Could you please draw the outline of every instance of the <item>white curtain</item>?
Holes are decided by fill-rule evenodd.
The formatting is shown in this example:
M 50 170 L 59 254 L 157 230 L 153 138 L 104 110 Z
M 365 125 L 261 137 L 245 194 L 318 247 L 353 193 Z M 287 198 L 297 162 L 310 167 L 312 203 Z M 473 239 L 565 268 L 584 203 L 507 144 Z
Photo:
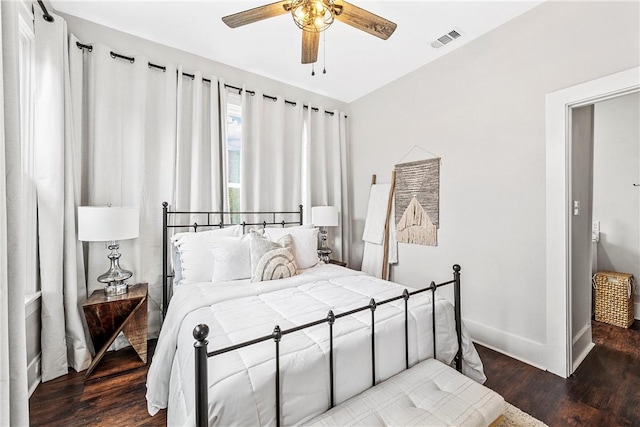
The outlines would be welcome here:
M 171 202 L 175 183 L 175 161 L 176 151 L 175 140 L 176 118 L 176 65 L 167 64 L 165 70 L 149 68 L 145 58 L 138 58 L 147 68 L 147 93 L 143 95 L 145 100 L 144 147 L 139 165 L 142 169 L 142 185 L 139 202 L 140 210 L 140 236 L 132 241 L 140 263 L 132 267 L 137 274 L 138 281 L 148 282 L 149 297 L 154 303 L 149 305 L 149 338 L 157 337 L 161 324 L 162 282 L 162 201 Z M 102 272 L 106 271 L 106 264 L 102 264 Z
M 80 135 L 74 132 L 78 130 L 74 113 L 80 112 L 79 105 L 72 105 L 67 38 L 66 22 L 56 15 L 53 22 L 46 22 L 40 14 L 35 14 L 36 82 L 36 95 L 34 141 L 34 162 L 38 201 L 38 241 L 42 299 L 42 322 L 41 337 L 42 359 L 42 380 L 47 381 L 67 374 L 69 366 L 78 371 L 86 369 L 90 363 L 91 355 L 87 345 L 82 319 L 81 305 L 86 299 L 86 292 L 82 246 L 76 235 L 76 211 L 80 201 Z
M 26 354 L 24 290 L 25 288 L 25 264 L 23 254 L 25 253 L 24 206 L 22 187 L 23 180 L 20 135 L 18 60 L 18 2 L 4 2 L 0 3 L 1 26 L 0 39 L 2 50 L 0 69 L 0 97 L 2 104 L 0 111 L 0 425 L 20 426 L 29 424 Z
M 224 79 L 219 79 L 218 82 L 219 106 L 219 121 L 220 132 L 218 142 L 220 146 L 220 164 L 221 168 L 220 173 L 220 180 L 221 190 L 220 195 L 222 204 L 220 207 L 222 211 L 230 211 L 229 197 L 227 184 L 229 171 L 228 162 L 228 154 L 226 144 L 228 137 L 228 117 L 229 93 L 225 85 Z
M 242 96 L 242 131 L 241 164 L 241 211 L 280 211 L 285 210 L 296 211 L 302 200 L 301 173 L 302 169 L 302 139 L 303 111 L 302 104 L 298 102 L 294 105 L 285 102 L 284 98 L 278 96 L 275 100 L 265 97 L 257 90 L 254 95 L 243 89 Z
M 174 210 L 201 211 L 223 210 L 222 157 L 221 135 L 225 134 L 225 127 L 220 124 L 220 101 L 218 81 L 215 77 L 203 78 L 202 72 L 195 72 L 193 78 L 182 75 L 182 68 L 178 67 L 179 76 L 177 86 L 177 143 L 175 196 L 174 197 Z M 190 223 L 196 222 L 202 224 L 206 217 L 192 217 Z
M 133 63 L 128 60 L 111 56 L 111 48 L 85 40 L 94 47 L 91 53 L 75 47 L 77 40 L 72 35 L 70 55 L 72 63 L 82 63 L 83 67 L 72 67 L 71 79 L 82 91 L 82 131 L 83 138 L 82 159 L 82 205 L 138 206 L 140 210 L 140 234 L 138 238 L 120 242 L 121 261 L 122 267 L 135 272 L 129 283 L 148 282 L 150 300 L 149 337 L 157 336 L 160 325 L 160 305 L 162 300 L 161 229 L 162 222 L 161 205 L 162 201 L 170 201 L 174 193 L 176 118 L 176 67 L 168 64 L 165 71 L 148 67 L 147 58 L 136 56 Z M 102 243 L 89 243 L 87 277 L 89 293 L 102 287 L 95 278 L 108 269 L 107 251 Z
M 121 264 L 135 273 L 130 282 L 148 281 L 150 297 L 149 337 L 157 336 L 160 325 L 159 308 L 162 296 L 161 235 L 161 202 L 170 201 L 174 209 L 215 210 L 227 207 L 225 179 L 226 152 L 220 142 L 226 140 L 226 93 L 223 82 L 212 76 L 207 83 L 199 71 L 191 78 L 182 75 L 182 69 L 170 64 L 163 70 L 149 67 L 146 57 L 136 56 L 131 61 L 118 57 L 106 46 L 82 40 L 93 47 L 92 52 L 76 47 L 77 38 L 69 36 L 69 80 L 65 79 L 64 62 L 55 57 L 57 90 L 45 104 L 63 113 L 54 116 L 59 135 L 50 148 L 55 163 L 41 170 L 42 203 L 54 212 L 42 225 L 43 231 L 58 237 L 65 264 L 61 267 L 54 256 L 42 265 L 43 272 L 53 271 L 65 281 L 51 279 L 46 288 L 58 292 L 45 303 L 59 320 L 53 326 L 59 333 L 62 322 L 75 328 L 75 321 L 69 315 L 85 297 L 80 286 L 82 269 L 75 268 L 82 249 L 75 241 L 75 210 L 79 195 L 80 205 L 140 206 L 140 237 L 120 242 Z M 332 243 L 338 257 L 348 259 L 348 195 L 346 191 L 346 144 L 343 115 L 336 111 L 332 117 L 321 111 L 304 113 L 302 103 L 286 103 L 282 97 L 272 100 L 258 92 L 251 96 L 243 90 L 242 122 L 241 205 L 242 210 L 296 210 L 302 201 L 308 213 L 313 205 L 329 204 L 338 206 L 343 218 L 340 226 L 332 231 Z M 86 243 L 85 247 L 87 294 L 103 287 L 95 279 L 108 268 L 107 251 L 102 243 Z M 82 348 L 75 336 L 66 344 L 71 350 L 68 356 L 71 366 L 82 366 Z M 59 48 L 60 32 L 64 32 L 64 21 L 51 30 L 49 44 Z M 304 124 L 305 119 L 309 146 L 303 159 Z M 303 189 L 302 170 L 308 170 L 308 184 Z M 42 250 L 52 253 L 56 246 L 46 243 Z M 53 205 L 54 198 L 66 201 L 60 206 Z M 55 344 L 58 354 L 65 345 Z M 78 156 L 81 164 L 78 181 Z
M 320 107 L 317 111 L 312 108 L 308 108 L 305 115 L 306 144 L 305 157 L 304 161 L 306 165 L 304 178 L 305 186 L 305 223 L 310 222 L 310 211 L 312 206 L 337 206 L 340 216 L 339 226 L 328 228 L 328 245 L 334 250 L 332 257 L 350 263 L 350 216 L 348 186 L 347 154 L 348 150 L 346 135 L 346 117 L 343 112 L 333 111 L 331 115 Z
M 226 133 L 220 122 L 220 100 L 218 79 L 196 72 L 193 78 L 182 75 L 182 68 L 168 64 L 165 70 L 149 67 L 147 58 L 135 55 L 134 62 L 112 56 L 109 47 L 86 40 L 82 43 L 94 46 L 91 52 L 74 47 L 77 40 L 72 35 L 70 43 L 71 73 L 72 82 L 82 94 L 82 130 L 83 139 L 82 166 L 82 205 L 140 206 L 140 237 L 120 242 L 121 265 L 135 273 L 130 282 L 148 281 L 150 298 L 155 303 L 150 306 L 149 337 L 157 336 L 160 325 L 159 305 L 162 301 L 162 226 L 161 203 L 167 200 L 174 210 L 218 210 L 223 207 L 222 156 L 220 141 Z M 108 268 L 107 252 L 102 244 L 88 244 L 87 277 L 89 292 L 103 287 L 94 279 Z M 195 218 L 201 224 L 203 218 Z
M 311 206 L 337 206 L 340 213 L 340 225 L 329 230 L 330 247 L 334 250 L 334 258 L 349 262 L 350 250 L 350 221 L 347 161 L 346 116 L 337 110 L 327 114 L 323 109 L 304 108 L 301 102 L 292 105 L 279 96 L 274 100 L 257 91 L 253 94 L 243 89 L 242 94 L 241 209 L 245 211 L 297 210 L 299 203 L 304 205 L 304 223 L 310 223 Z

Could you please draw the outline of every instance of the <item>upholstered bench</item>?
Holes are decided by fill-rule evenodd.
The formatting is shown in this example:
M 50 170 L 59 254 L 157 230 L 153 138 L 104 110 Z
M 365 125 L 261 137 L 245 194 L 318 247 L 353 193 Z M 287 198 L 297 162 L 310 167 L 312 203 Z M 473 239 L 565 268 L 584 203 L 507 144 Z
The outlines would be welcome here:
M 492 426 L 499 424 L 506 409 L 506 403 L 500 395 L 434 359 L 428 359 L 382 382 L 360 394 L 346 401 L 304 424 L 318 426 L 353 426 L 357 425 L 378 426 Z

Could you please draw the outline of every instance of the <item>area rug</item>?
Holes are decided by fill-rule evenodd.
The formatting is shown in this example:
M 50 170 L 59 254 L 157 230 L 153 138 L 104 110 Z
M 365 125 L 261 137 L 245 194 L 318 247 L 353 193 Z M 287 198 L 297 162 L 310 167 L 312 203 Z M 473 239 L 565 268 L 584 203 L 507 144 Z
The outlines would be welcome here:
M 542 422 L 512 405 L 507 402 L 507 409 L 504 415 L 502 422 L 495 427 L 549 427 L 544 423 Z

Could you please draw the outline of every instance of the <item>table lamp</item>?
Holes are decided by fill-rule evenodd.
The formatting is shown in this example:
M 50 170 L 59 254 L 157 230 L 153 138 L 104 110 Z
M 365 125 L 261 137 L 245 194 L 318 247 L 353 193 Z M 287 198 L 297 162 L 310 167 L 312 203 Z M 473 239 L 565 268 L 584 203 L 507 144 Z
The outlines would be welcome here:
M 327 227 L 334 227 L 339 225 L 339 215 L 337 207 L 333 206 L 316 206 L 311 208 L 312 219 L 312 223 L 316 226 L 320 227 L 321 241 L 321 246 L 318 252 L 319 257 L 323 262 L 328 263 L 329 261 L 329 255 L 333 252 L 327 245 Z
M 98 281 L 106 284 L 104 291 L 107 296 L 126 294 L 128 285 L 124 282 L 131 277 L 133 273 L 120 267 L 119 260 L 121 255 L 118 251 L 119 247 L 118 241 L 135 238 L 139 236 L 139 209 L 135 207 L 116 207 L 80 206 L 78 210 L 78 239 L 82 241 L 93 241 L 110 242 L 108 248 L 111 252 L 108 256 L 110 267 L 108 271 L 98 277 Z

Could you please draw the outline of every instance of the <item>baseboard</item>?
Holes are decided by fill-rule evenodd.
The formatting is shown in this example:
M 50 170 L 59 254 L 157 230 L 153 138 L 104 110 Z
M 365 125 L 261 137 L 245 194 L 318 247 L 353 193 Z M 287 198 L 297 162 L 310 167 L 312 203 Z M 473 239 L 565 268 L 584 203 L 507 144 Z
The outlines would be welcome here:
M 591 323 L 592 322 L 588 322 L 576 335 L 572 341 L 573 345 L 572 354 L 573 356 L 572 373 L 575 371 L 593 348 L 596 345 L 592 342 Z
M 39 354 L 28 364 L 27 369 L 29 389 L 28 388 L 30 398 L 31 396 L 41 382 L 41 353 L 37 353 Z
M 589 342 L 579 356 L 574 358 L 573 367 L 573 372 L 575 372 L 590 352 L 595 346 L 594 342 Z
M 591 323 L 589 322 L 576 334 L 572 340 L 572 343 L 575 347 L 578 342 L 578 341 L 586 339 L 585 337 L 589 336 L 589 340 L 591 340 Z
M 637 320 L 640 320 L 640 302 L 638 302 L 634 304 L 635 312 L 634 312 L 636 321 Z
M 545 355 L 546 345 L 541 343 L 537 342 L 467 319 L 463 319 L 465 325 L 473 341 L 479 344 L 538 368 L 542 370 L 546 370 L 546 362 Z

